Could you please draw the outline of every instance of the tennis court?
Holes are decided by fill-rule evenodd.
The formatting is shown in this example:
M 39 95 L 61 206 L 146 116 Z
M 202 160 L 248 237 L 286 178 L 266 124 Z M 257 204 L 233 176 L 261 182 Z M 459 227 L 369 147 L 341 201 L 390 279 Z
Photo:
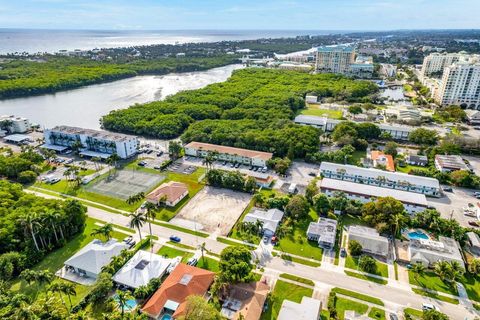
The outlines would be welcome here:
M 125 200 L 129 197 L 140 192 L 148 192 L 165 179 L 164 175 L 143 172 L 135 170 L 118 170 L 116 173 L 96 180 L 86 186 L 87 191 Z

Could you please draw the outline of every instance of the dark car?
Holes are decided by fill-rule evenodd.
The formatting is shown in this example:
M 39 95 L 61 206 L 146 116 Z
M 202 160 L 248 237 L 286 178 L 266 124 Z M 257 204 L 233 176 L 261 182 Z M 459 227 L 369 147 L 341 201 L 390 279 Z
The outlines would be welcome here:
M 157 157 L 159 157 L 163 155 L 163 152 L 161 151 L 157 153 Z
M 480 225 L 475 221 L 469 221 L 468 224 L 475 227 L 479 227 Z
M 390 320 L 398 320 L 398 316 L 396 314 L 390 313 L 389 316 Z
M 346 257 L 347 255 L 346 249 L 345 248 L 341 248 L 340 252 L 340 256 L 342 257 Z
M 448 192 L 453 192 L 453 189 L 450 187 L 443 187 L 443 191 Z
M 173 235 L 169 237 L 170 241 L 175 242 L 181 242 L 181 238 L 177 236 L 173 236 Z
M 315 177 L 316 175 L 316 173 L 314 172 L 309 172 L 308 175 L 311 176 Z
M 142 161 L 140 161 L 139 163 L 138 161 L 138 166 L 142 166 L 142 167 L 146 166 L 146 162 Z

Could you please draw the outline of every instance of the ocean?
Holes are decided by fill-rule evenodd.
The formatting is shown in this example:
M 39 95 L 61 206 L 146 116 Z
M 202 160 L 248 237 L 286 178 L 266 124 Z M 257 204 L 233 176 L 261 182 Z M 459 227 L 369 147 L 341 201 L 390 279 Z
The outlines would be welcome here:
M 0 54 L 28 52 L 29 53 L 45 52 L 52 53 L 62 50 L 85 50 L 97 48 L 109 48 L 159 44 L 169 44 L 199 42 L 212 42 L 228 40 L 245 40 L 267 38 L 294 37 L 300 35 L 318 35 L 334 33 L 342 33 L 337 31 L 287 30 L 188 30 L 166 31 L 146 31 L 84 30 L 51 30 L 29 29 L 0 29 Z

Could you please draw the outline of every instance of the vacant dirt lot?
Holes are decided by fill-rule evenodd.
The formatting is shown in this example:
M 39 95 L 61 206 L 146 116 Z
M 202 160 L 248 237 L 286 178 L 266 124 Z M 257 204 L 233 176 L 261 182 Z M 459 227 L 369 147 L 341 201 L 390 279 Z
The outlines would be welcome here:
M 177 225 L 195 230 L 201 230 L 210 233 L 215 233 L 219 235 L 227 235 L 246 207 L 252 196 L 246 193 L 237 192 L 226 189 L 222 189 L 206 187 L 193 197 L 170 222 Z

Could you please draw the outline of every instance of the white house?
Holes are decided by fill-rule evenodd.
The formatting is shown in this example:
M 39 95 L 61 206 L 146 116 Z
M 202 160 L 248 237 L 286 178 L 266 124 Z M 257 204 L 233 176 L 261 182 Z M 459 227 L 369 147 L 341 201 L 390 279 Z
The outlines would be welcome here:
M 0 125 L 4 122 L 6 122 L 10 124 L 5 128 L 7 129 L 9 133 L 25 133 L 31 130 L 31 126 L 30 121 L 26 118 L 22 117 L 18 117 L 13 115 L 7 116 L 9 115 L 0 115 Z
M 166 272 L 168 268 L 172 263 L 173 259 L 167 259 L 159 255 L 147 251 L 139 250 L 113 277 L 113 281 L 118 284 L 134 289 L 147 284 L 153 279 L 162 277 Z
M 415 264 L 419 263 L 425 266 L 425 267 L 432 266 L 439 261 L 457 261 L 464 268 L 464 263 L 458 243 L 454 239 L 440 236 L 438 241 L 427 239 L 410 239 L 408 250 L 408 254 L 411 264 Z
M 314 95 L 306 95 L 305 100 L 306 103 L 317 103 L 318 99 L 318 97 Z
M 307 239 L 318 242 L 319 246 L 328 249 L 332 249 L 335 244 L 337 224 L 337 220 L 326 218 L 320 217 L 317 222 L 310 222 L 309 226 L 307 230 Z
M 274 235 L 279 224 L 283 218 L 284 212 L 278 209 L 273 209 L 265 210 L 257 208 L 253 208 L 243 219 L 244 222 L 250 222 L 255 223 L 259 221 L 263 222 L 263 227 L 262 225 L 264 235 L 268 236 L 270 237 Z
M 66 261 L 63 263 L 68 270 L 77 273 L 82 276 L 96 279 L 101 272 L 101 270 L 104 266 L 108 265 L 113 257 L 118 255 L 122 250 L 127 249 L 127 245 L 122 242 L 117 242 L 114 238 L 106 242 L 96 239 L 95 239 L 81 249 Z
M 348 230 L 348 241 L 355 240 L 360 243 L 362 247 L 364 252 L 384 257 L 387 257 L 389 253 L 389 242 L 387 238 L 381 235 L 373 228 L 363 226 L 355 225 L 351 225 Z
M 400 201 L 404 206 L 406 211 L 410 214 L 421 212 L 428 208 L 428 202 L 424 194 L 410 192 L 379 187 L 378 186 L 362 184 L 343 180 L 338 180 L 327 178 L 323 178 L 320 184 L 320 188 L 321 192 L 333 197 L 336 192 L 343 192 L 348 199 L 355 200 L 365 203 L 372 201 L 379 197 L 392 197 Z
M 277 320 L 293 320 L 291 319 L 300 320 L 316 320 L 320 319 L 321 301 L 310 297 L 303 296 L 300 304 L 289 300 L 284 300 L 278 315 Z
M 212 152 L 218 152 L 217 159 L 231 162 L 235 162 L 243 164 L 262 167 L 266 166 L 266 162 L 271 159 L 273 155 L 272 153 L 253 150 L 232 147 L 198 142 L 191 142 L 184 146 L 185 154 L 189 156 L 201 157 L 205 157 Z
M 66 126 L 58 126 L 52 129 L 48 129 L 44 131 L 45 144 L 41 147 L 54 150 L 71 148 L 76 143 L 81 144 L 80 149 L 80 155 L 91 157 L 97 157 L 105 159 L 109 157 L 114 153 L 123 159 L 129 158 L 137 153 L 137 148 L 139 145 L 139 141 L 137 137 L 128 135 L 99 130 L 86 129 L 82 128 Z

